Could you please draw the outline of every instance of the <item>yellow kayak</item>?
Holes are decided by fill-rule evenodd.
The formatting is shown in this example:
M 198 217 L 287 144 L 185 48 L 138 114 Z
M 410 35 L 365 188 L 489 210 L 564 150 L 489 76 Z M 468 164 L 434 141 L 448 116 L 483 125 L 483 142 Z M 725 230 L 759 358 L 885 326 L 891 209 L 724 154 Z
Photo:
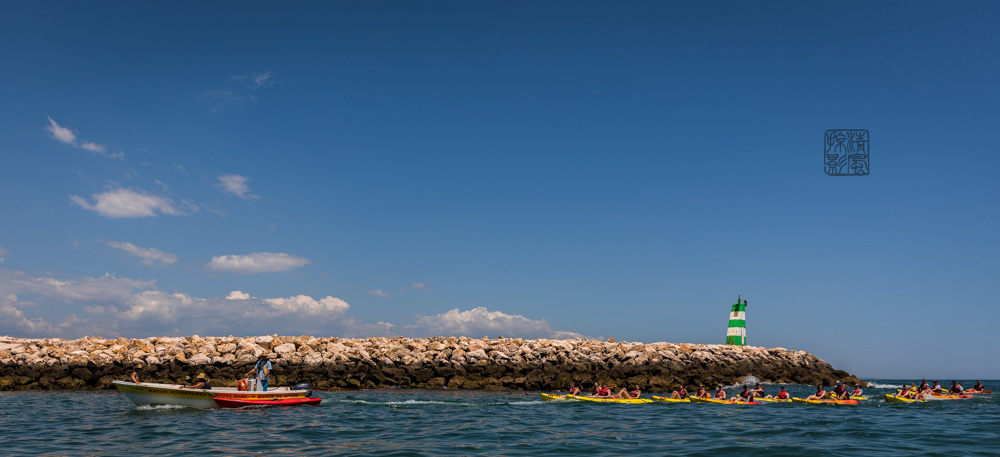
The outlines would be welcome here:
M 650 397 L 655 401 L 664 402 L 690 402 L 690 398 L 678 399 L 671 398 L 669 397 L 654 396 Z
M 912 399 L 890 394 L 885 394 L 885 401 L 888 402 L 909 403 L 918 402 L 923 402 L 926 400 L 920 399 Z
M 846 400 L 823 399 L 821 400 L 810 400 L 801 398 L 793 397 L 791 401 L 799 403 L 824 404 L 853 405 L 861 403 L 857 400 L 852 399 Z
M 597 397 L 577 396 L 576 395 L 567 397 L 570 398 L 583 401 L 605 403 L 639 404 L 652 403 L 653 400 L 640 398 L 636 399 L 621 399 L 601 397 Z
M 762 404 L 756 401 L 756 400 L 749 403 L 743 401 L 739 401 L 723 400 L 711 398 L 689 397 L 691 403 L 709 403 L 731 405 L 759 405 Z
M 869 398 L 862 396 L 851 396 L 848 398 L 855 400 L 866 400 Z M 835 393 L 834 395 L 831 391 L 830 393 L 827 393 L 826 398 L 832 399 L 835 398 Z
M 755 401 L 768 402 L 791 402 L 791 398 L 784 399 L 774 398 L 756 398 Z
M 570 399 L 570 395 L 550 394 L 544 393 L 540 393 L 542 400 L 547 401 L 562 401 Z

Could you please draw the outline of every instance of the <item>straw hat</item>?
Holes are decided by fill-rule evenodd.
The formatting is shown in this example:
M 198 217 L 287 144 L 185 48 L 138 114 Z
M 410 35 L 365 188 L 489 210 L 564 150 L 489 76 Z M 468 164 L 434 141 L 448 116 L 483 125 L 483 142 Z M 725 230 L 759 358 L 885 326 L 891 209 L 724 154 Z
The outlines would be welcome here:
M 209 380 L 205 373 L 203 372 L 201 372 L 197 374 L 196 379 L 199 379 L 207 381 Z

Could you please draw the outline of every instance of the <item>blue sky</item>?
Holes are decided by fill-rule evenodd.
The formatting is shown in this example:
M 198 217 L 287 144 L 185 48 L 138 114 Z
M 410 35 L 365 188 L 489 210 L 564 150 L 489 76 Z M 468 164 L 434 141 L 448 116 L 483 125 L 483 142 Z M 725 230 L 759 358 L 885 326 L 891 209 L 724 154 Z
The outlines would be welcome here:
M 297 4 L 239 3 L 8 2 L 0 19 L 0 334 L 21 337 L 304 334 L 326 336 L 614 337 L 619 340 L 722 343 L 730 305 L 739 293 L 748 299 L 748 338 L 752 345 L 807 350 L 850 372 L 867 377 L 1000 377 L 990 350 L 996 333 L 1000 244 L 997 240 L 1000 157 L 993 137 L 998 125 L 1000 45 L 993 31 L 1000 9 L 994 2 L 837 4 L 710 2 L 384 2 Z M 828 129 L 870 130 L 870 176 L 833 178 L 823 172 L 823 133 Z

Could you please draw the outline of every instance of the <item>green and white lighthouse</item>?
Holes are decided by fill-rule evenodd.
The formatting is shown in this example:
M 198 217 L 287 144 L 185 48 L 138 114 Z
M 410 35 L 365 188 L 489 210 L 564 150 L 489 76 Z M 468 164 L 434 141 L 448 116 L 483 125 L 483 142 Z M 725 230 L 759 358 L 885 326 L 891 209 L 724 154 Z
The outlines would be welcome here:
M 742 300 L 739 295 L 737 303 L 732 305 L 727 332 L 725 345 L 735 345 L 744 346 L 747 344 L 746 337 L 746 317 L 745 312 L 747 304 L 747 300 Z

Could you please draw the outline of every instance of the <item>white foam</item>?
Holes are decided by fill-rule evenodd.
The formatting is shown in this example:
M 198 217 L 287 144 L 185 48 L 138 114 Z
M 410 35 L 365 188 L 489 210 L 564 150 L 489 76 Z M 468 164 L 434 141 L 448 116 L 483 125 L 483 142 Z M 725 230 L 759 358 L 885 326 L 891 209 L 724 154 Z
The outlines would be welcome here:
M 902 388 L 902 384 L 881 384 L 873 382 L 868 382 L 868 388 L 895 388 L 897 389 Z
M 144 411 L 165 410 L 178 409 L 182 409 L 187 408 L 186 406 L 176 405 L 139 405 L 134 409 Z

